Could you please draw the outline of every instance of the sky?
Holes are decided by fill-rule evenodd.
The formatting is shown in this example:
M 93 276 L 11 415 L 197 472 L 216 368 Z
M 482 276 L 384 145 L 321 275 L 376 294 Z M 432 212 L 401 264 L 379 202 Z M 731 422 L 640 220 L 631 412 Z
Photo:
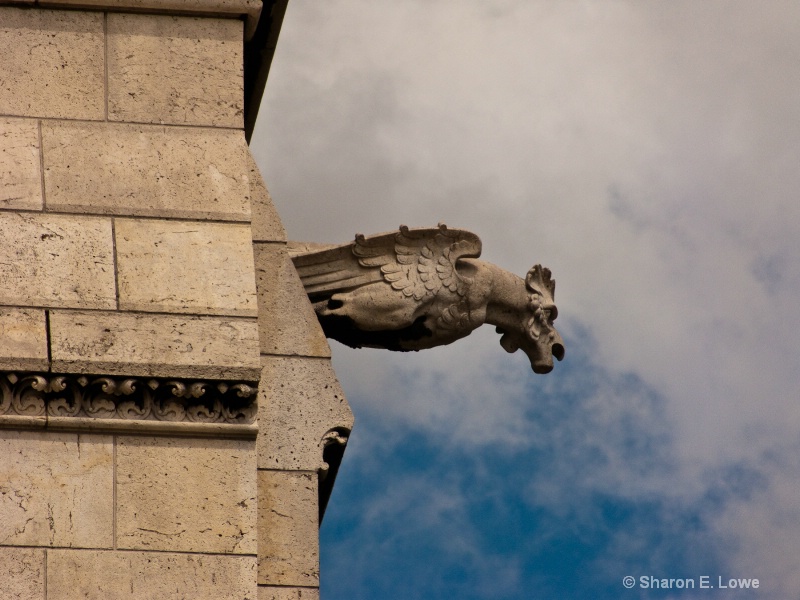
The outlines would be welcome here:
M 291 239 L 332 243 L 406 226 L 434 226 L 439 222 L 473 231 L 483 240 L 483 258 L 522 276 L 536 262 L 552 269 L 566 358 L 548 375 L 534 375 L 524 354 L 505 354 L 492 327 L 483 327 L 456 344 L 418 353 L 352 350 L 331 341 L 334 366 L 357 419 L 321 531 L 322 599 L 543 599 L 800 598 L 800 311 L 800 201 L 800 4 L 794 1 L 706 0 L 546 0 L 290 0 L 251 147 Z M 758 590 L 732 588 L 729 580 L 759 580 Z M 672 577 L 673 588 L 653 587 Z M 696 589 L 677 589 L 679 579 Z

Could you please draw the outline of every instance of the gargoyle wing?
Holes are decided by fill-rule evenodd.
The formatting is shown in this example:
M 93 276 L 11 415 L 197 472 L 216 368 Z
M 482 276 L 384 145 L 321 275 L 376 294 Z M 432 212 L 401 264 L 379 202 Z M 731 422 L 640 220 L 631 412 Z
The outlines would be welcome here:
M 398 233 L 369 237 L 357 236 L 352 249 L 361 266 L 379 268 L 385 281 L 408 297 L 421 301 L 425 296 L 437 294 L 443 287 L 462 296 L 466 293 L 467 281 L 459 273 L 456 267 L 457 260 L 462 257 L 477 258 L 481 252 L 481 241 L 475 234 L 464 230 L 448 229 L 443 223 L 437 228 L 410 229 L 402 225 Z
M 402 225 L 399 231 L 368 236 L 357 235 L 354 242 L 317 250 L 311 249 L 292 253 L 292 259 L 307 293 L 313 302 L 329 297 L 335 293 L 347 291 L 382 280 L 406 296 L 421 300 L 426 296 L 438 293 L 443 287 L 463 296 L 469 283 L 457 272 L 456 263 L 462 257 L 477 258 L 481 251 L 481 240 L 474 234 L 465 230 L 449 229 L 441 223 L 438 228 L 426 228 L 410 229 Z
M 353 253 L 354 242 L 346 244 L 334 246 L 321 250 L 310 250 L 298 252 L 294 249 L 290 248 L 292 260 L 307 294 L 312 302 L 329 298 L 335 293 L 348 291 L 383 279 L 379 270 L 362 267 Z

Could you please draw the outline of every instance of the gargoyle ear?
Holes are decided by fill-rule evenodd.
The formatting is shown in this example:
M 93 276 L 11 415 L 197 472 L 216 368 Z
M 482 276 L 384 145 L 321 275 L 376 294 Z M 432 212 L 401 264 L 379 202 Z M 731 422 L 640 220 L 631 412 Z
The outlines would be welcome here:
M 555 285 L 555 281 L 551 279 L 551 270 L 544 268 L 539 264 L 532 267 L 528 272 L 526 276 L 526 285 L 530 291 L 542 293 L 545 289 L 549 291 L 551 297 L 554 297 Z
M 534 265 L 528 272 L 525 279 L 526 285 L 530 291 L 540 291 L 539 285 L 541 281 L 541 265 Z

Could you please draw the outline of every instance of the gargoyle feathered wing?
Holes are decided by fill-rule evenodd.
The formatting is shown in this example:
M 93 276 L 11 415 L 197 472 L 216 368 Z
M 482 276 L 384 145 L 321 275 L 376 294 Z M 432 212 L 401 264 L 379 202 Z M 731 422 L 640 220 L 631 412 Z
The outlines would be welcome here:
M 421 302 L 427 296 L 438 294 L 443 288 L 460 296 L 465 294 L 470 282 L 457 271 L 457 261 L 461 258 L 478 258 L 481 252 L 481 240 L 469 231 L 448 228 L 441 224 L 438 228 L 426 228 L 410 229 L 402 225 L 399 231 L 368 236 L 357 235 L 354 242 L 321 250 L 293 253 L 292 258 L 307 294 L 313 303 L 326 300 L 336 293 L 344 292 L 382 280 L 406 296 Z

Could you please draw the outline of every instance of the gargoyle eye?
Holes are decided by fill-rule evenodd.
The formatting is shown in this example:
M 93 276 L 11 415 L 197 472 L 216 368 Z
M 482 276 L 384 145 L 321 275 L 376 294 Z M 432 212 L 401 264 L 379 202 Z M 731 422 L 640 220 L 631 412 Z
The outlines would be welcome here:
M 558 316 L 558 310 L 555 305 L 551 305 L 546 307 L 545 311 L 546 317 L 550 320 L 555 321 Z

